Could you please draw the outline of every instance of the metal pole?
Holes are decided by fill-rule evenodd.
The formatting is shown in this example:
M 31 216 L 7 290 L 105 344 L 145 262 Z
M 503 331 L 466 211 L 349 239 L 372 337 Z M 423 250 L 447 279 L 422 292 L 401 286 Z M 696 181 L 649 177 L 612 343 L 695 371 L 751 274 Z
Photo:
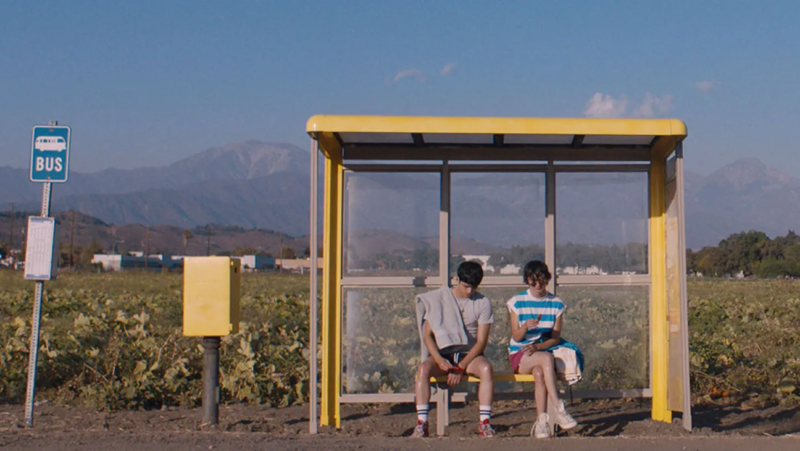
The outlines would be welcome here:
M 545 218 L 545 261 L 553 276 L 548 285 L 548 291 L 557 295 L 556 256 L 556 174 L 553 160 L 551 158 L 548 162 L 545 178 L 546 220 Z
M 450 268 L 450 239 L 451 211 L 451 175 L 449 161 L 444 159 L 440 175 L 440 204 L 439 227 L 439 274 L 442 286 L 449 286 L 450 282 L 450 271 L 455 268 Z
M 30 427 L 33 427 L 33 416 L 35 389 L 35 384 L 38 356 L 40 330 L 41 310 L 44 286 L 44 281 L 35 281 L 35 295 L 31 327 L 31 336 L 29 348 L 29 359 L 26 398 L 25 423 Z M 50 182 L 43 183 L 43 190 L 41 212 L 41 217 L 49 217 L 52 186 Z
M 309 251 L 310 261 L 310 271 L 309 314 L 310 330 L 309 345 L 310 351 L 309 360 L 309 434 L 317 434 L 319 429 L 318 420 L 317 373 L 317 341 L 318 337 L 317 324 L 317 287 L 318 235 L 317 226 L 318 218 L 317 214 L 318 206 L 318 143 L 312 137 L 311 141 L 310 198 L 310 247 Z
M 202 344 L 204 351 L 203 386 L 203 425 L 218 425 L 219 382 L 219 359 L 220 337 L 204 337 Z
M 7 258 L 11 257 L 13 251 L 14 245 L 14 234 L 13 229 L 14 231 L 15 209 L 15 203 L 10 203 L 11 208 L 10 213 L 10 225 L 9 232 L 8 255 L 5 257 Z M 9 258 L 9 262 L 11 261 Z
M 145 245 L 144 248 L 144 267 L 146 271 L 148 269 L 149 251 L 149 223 L 146 227 Z
M 70 246 L 69 265 L 70 269 L 74 268 L 74 261 L 73 257 L 74 253 L 74 244 L 75 222 L 75 213 L 74 208 L 71 212 L 71 221 L 70 242 Z
M 33 416 L 35 389 L 35 382 L 38 356 L 39 338 L 43 285 L 43 281 L 35 281 L 35 297 L 31 329 L 32 327 L 29 351 L 29 359 L 26 398 L 25 421 L 28 427 L 33 427 Z
M 52 183 L 46 181 L 43 185 L 43 192 L 41 212 L 42 217 L 49 217 L 50 213 L 50 203 L 51 199 Z
M 676 145 L 676 178 L 678 202 L 678 213 L 679 237 L 678 241 L 679 257 L 679 269 L 680 277 L 679 281 L 680 295 L 680 321 L 681 335 L 683 403 L 682 420 L 684 429 L 692 431 L 691 394 L 690 365 L 688 319 L 688 299 L 686 273 L 685 208 L 685 194 L 683 162 L 683 142 Z

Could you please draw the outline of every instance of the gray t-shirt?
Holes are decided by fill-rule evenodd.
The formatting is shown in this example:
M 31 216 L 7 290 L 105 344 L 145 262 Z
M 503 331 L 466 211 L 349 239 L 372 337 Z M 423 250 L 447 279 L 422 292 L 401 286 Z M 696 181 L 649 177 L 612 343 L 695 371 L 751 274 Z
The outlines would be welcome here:
M 449 347 L 445 350 L 446 353 L 459 352 L 467 352 L 477 343 L 477 333 L 479 325 L 492 324 L 494 320 L 493 313 L 493 309 L 490 300 L 479 292 L 475 292 L 471 298 L 455 298 L 459 307 L 468 337 L 468 342 L 467 346 Z

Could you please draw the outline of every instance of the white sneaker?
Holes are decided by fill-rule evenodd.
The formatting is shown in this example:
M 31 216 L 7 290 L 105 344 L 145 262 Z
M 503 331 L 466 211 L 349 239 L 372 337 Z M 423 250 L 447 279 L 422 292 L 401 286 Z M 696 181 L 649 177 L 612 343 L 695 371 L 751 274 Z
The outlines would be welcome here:
M 546 413 L 544 414 L 546 421 L 542 422 L 537 420 L 532 427 L 530 435 L 534 436 L 538 439 L 543 439 L 550 438 L 549 415 Z
M 562 429 L 567 430 L 575 427 L 578 423 L 567 411 L 563 400 L 561 400 L 556 409 L 556 415 L 555 421 Z

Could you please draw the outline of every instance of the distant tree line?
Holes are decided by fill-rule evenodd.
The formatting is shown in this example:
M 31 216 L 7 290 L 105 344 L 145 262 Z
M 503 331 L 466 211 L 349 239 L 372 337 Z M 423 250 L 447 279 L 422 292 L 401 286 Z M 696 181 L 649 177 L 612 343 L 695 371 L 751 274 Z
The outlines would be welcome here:
M 522 266 L 529 261 L 534 260 L 544 260 L 544 247 L 537 245 L 529 245 L 525 246 L 519 245 L 514 245 L 508 250 L 497 253 L 492 253 L 487 263 L 496 268 L 501 268 L 511 264 Z
M 215 254 L 218 256 L 234 256 L 257 255 L 262 255 L 268 257 L 275 257 L 271 252 L 261 252 L 257 249 L 252 247 L 244 247 L 238 246 L 232 251 L 221 251 Z M 278 254 L 277 258 L 290 259 L 294 259 L 298 258 L 296 252 L 292 247 L 284 246 Z
M 104 249 L 102 245 L 98 241 L 94 240 L 85 246 L 75 245 L 70 247 L 69 243 L 61 243 L 59 247 L 59 267 L 83 268 L 91 266 L 94 254 L 103 253 Z
M 705 247 L 698 251 L 687 250 L 687 271 L 691 274 L 699 273 L 706 277 L 755 276 L 763 278 L 790 277 L 800 277 L 800 236 L 790 230 L 786 235 L 770 239 L 764 232 L 750 231 L 732 234 L 717 245 Z M 592 245 L 568 243 L 557 247 L 558 266 L 584 269 L 594 266 L 606 273 L 617 274 L 628 271 L 644 274 L 647 270 L 648 249 L 646 243 L 632 243 L 621 245 Z M 349 255 L 350 267 L 377 270 L 412 270 L 435 271 L 438 267 L 439 250 L 435 249 L 399 250 L 389 252 L 362 256 Z M 490 254 L 488 264 L 498 269 L 510 264 L 522 266 L 529 260 L 544 260 L 544 248 L 538 245 L 519 245 Z M 464 260 L 462 256 L 453 256 L 450 263 L 455 267 Z
M 790 230 L 786 236 L 781 236 L 771 239 L 764 233 L 759 231 L 740 232 L 720 241 L 717 247 L 705 247 L 696 252 L 687 249 L 687 268 L 690 273 L 700 273 L 704 276 L 719 277 L 739 275 L 748 276 L 755 276 L 764 278 L 787 277 L 800 277 L 800 237 L 795 232 Z
M 242 233 L 250 231 L 257 231 L 272 234 L 278 234 L 282 232 L 270 229 L 256 228 L 248 229 L 242 226 L 236 225 L 226 225 L 214 223 L 209 223 L 209 224 L 197 226 L 190 230 L 188 230 L 189 233 L 194 235 L 201 236 L 215 235 L 217 233 Z M 293 238 L 293 236 L 284 233 L 285 238 Z
M 594 266 L 605 272 L 612 274 L 624 271 L 645 272 L 647 267 L 647 244 L 633 243 L 622 245 L 593 245 L 568 243 L 557 247 L 558 258 L 560 267 L 568 266 L 585 269 Z M 438 268 L 439 250 L 428 248 L 411 250 L 399 249 L 378 254 L 357 255 L 351 250 L 348 256 L 348 267 L 366 270 L 411 270 L 434 271 Z M 509 265 L 515 265 L 521 268 L 530 260 L 544 260 L 544 248 L 539 245 L 517 245 L 490 254 L 487 264 L 498 270 Z M 453 268 L 465 260 L 463 256 L 452 256 L 450 263 Z
M 417 249 L 411 250 L 399 249 L 384 253 L 368 255 L 363 258 L 359 258 L 351 253 L 349 260 L 349 267 L 356 268 L 386 270 L 414 270 L 431 271 L 438 268 L 439 254 L 438 249 L 432 249 Z

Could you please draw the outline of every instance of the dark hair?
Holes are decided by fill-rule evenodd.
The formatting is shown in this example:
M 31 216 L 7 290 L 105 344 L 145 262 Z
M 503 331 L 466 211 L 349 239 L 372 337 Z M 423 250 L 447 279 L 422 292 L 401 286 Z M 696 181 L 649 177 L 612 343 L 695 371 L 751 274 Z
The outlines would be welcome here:
M 478 262 L 472 261 L 465 261 L 458 266 L 457 275 L 460 282 L 466 283 L 474 287 L 478 287 L 483 279 L 483 271 L 481 266 Z
M 523 275 L 523 280 L 524 284 L 528 285 L 532 279 L 539 280 L 545 279 L 549 282 L 552 276 L 548 269 L 547 265 L 543 262 L 538 260 L 530 261 L 525 265 Z

